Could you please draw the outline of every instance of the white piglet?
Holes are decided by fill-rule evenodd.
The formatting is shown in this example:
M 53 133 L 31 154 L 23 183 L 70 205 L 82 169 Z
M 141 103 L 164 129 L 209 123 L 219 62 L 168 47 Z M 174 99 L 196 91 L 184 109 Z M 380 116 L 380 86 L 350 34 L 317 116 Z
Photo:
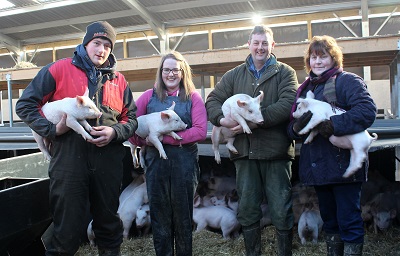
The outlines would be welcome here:
M 129 185 L 124 188 L 119 197 L 119 203 L 122 204 L 136 188 L 140 185 L 145 182 L 145 174 L 141 174 L 134 179 L 132 181 Z
M 180 131 L 186 129 L 187 126 L 175 112 L 174 110 L 175 102 L 173 102 L 171 107 L 164 111 L 156 112 L 140 116 L 137 119 L 138 123 L 138 127 L 135 133 L 140 137 L 144 139 L 147 137 L 149 142 L 151 142 L 158 150 L 162 159 L 167 159 L 167 157 L 161 142 L 163 135 L 168 135 L 172 136 L 175 140 L 183 140 L 180 136 L 175 133 L 175 131 Z M 139 162 L 137 158 L 136 150 L 137 146 L 131 143 L 130 144 L 131 152 L 135 168 L 139 168 Z M 144 150 L 143 146 L 141 150 Z
M 131 194 L 119 205 L 118 212 L 120 218 L 123 224 L 123 237 L 128 239 L 130 229 L 132 225 L 134 220 L 136 219 L 136 215 L 137 211 L 143 204 L 148 203 L 148 198 L 146 186 L 146 181 L 133 190 Z
M 144 205 L 140 206 L 136 213 L 136 227 L 142 231 L 141 233 L 142 235 L 146 235 L 149 233 L 151 226 L 151 221 L 149 204 L 142 204 Z
M 99 118 L 102 114 L 91 99 L 86 96 L 77 96 L 74 98 L 66 98 L 59 100 L 47 103 L 43 105 L 41 109 L 44 115 L 48 120 L 54 124 L 56 124 L 60 122 L 64 114 L 67 114 L 66 121 L 66 125 L 82 136 L 85 140 L 89 139 L 93 139 L 91 135 L 87 132 L 90 132 L 92 128 L 86 120 L 87 119 L 94 119 Z M 38 146 L 47 161 L 49 161 L 51 158 L 48 148 L 49 144 L 47 140 L 32 130 L 33 135 L 35 140 L 38 144 Z
M 96 247 L 95 239 L 95 235 L 93 230 L 92 225 L 93 220 L 92 219 L 88 225 L 87 229 L 87 233 L 88 239 L 90 243 L 90 246 L 95 247 Z
M 244 132 L 248 134 L 252 133 L 247 123 L 248 122 L 252 122 L 258 124 L 262 124 L 264 121 L 260 108 L 260 104 L 263 99 L 264 95 L 263 91 L 260 91 L 260 95 L 253 98 L 246 94 L 236 94 L 230 97 L 223 103 L 222 107 L 222 111 L 225 118 L 229 118 L 235 121 L 242 126 Z M 237 149 L 233 145 L 235 138 L 234 133 L 228 128 L 221 126 L 220 127 L 214 126 L 212 130 L 212 134 L 211 138 L 212 142 L 212 148 L 214 152 L 216 162 L 221 164 L 221 159 L 219 151 L 219 144 L 226 143 L 226 147 L 232 152 L 236 154 L 238 153 Z
M 345 149 L 349 149 L 351 154 L 350 162 L 349 166 L 343 176 L 343 177 L 347 178 L 354 174 L 357 170 L 361 168 L 364 161 L 367 159 L 369 147 L 373 141 L 377 140 L 378 137 L 376 133 L 372 133 L 373 137 L 370 136 L 368 132 L 365 130 L 359 133 L 340 136 L 330 136 L 329 140 L 334 146 Z M 304 143 L 308 145 L 319 132 L 313 128 L 323 121 L 328 120 L 331 116 L 345 113 L 345 111 L 341 109 L 332 109 L 332 106 L 328 103 L 314 99 L 314 95 L 312 91 L 308 91 L 305 99 L 299 98 L 297 101 L 297 108 L 293 115 L 294 118 L 298 118 L 310 110 L 313 114 L 312 118 L 304 128 L 298 132 L 301 136 L 310 132 L 310 133 Z
M 301 244 L 305 245 L 308 237 L 312 239 L 312 243 L 316 244 L 318 239 L 318 236 L 321 232 L 323 223 L 319 210 L 314 210 L 316 209 L 311 210 L 307 209 L 301 215 L 298 224 L 298 233 L 299 237 L 301 240 Z
M 193 222 L 197 224 L 196 233 L 208 227 L 222 230 L 223 238 L 228 239 L 232 237 L 238 237 L 239 233 L 240 225 L 236 217 L 236 213 L 232 210 L 227 207 L 221 206 L 216 206 L 200 207 L 201 203 L 200 197 L 196 196 L 194 199 L 193 218 Z

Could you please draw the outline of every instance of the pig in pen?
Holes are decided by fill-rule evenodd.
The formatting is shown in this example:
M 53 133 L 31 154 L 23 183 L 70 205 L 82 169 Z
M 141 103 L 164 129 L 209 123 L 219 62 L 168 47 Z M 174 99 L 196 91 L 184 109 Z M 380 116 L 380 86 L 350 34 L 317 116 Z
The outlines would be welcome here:
M 234 239 L 223 239 L 222 231 L 214 229 L 206 229 L 199 232 L 194 232 L 193 237 L 193 255 L 244 255 L 245 252 L 243 239 L 242 235 Z M 364 249 L 365 255 L 399 255 L 395 253 L 400 251 L 400 229 L 397 220 L 397 216 L 392 221 L 392 226 L 388 229 L 384 231 L 378 230 L 378 234 L 374 234 L 372 223 L 366 230 Z M 211 156 L 208 157 L 200 156 L 200 164 L 202 172 L 201 177 L 201 183 L 198 188 L 198 193 L 206 193 L 209 181 L 211 187 L 219 184 L 218 178 L 230 178 L 235 177 L 235 169 L 233 163 L 226 158 L 222 158 L 222 163 L 217 165 Z M 124 240 L 122 247 L 122 255 L 155 255 L 153 247 L 152 236 L 151 231 L 148 235 L 140 236 L 136 231 L 130 232 L 134 234 L 128 239 Z M 307 239 L 307 245 L 302 245 L 300 238 L 297 232 L 298 225 L 295 225 L 293 232 L 294 236 L 293 243 L 293 255 L 309 255 L 313 256 L 326 255 L 326 246 L 324 238 L 324 232 L 320 233 L 316 244 L 309 243 Z M 297 178 L 297 165 L 295 160 L 293 167 L 293 199 L 296 200 L 298 208 L 303 210 L 312 205 L 314 206 L 318 204 L 316 197 L 311 188 L 302 186 L 296 182 Z M 262 255 L 274 255 L 275 251 L 274 236 L 274 227 L 268 223 L 262 231 L 262 240 L 263 248 Z M 374 168 L 385 165 L 382 162 L 388 161 L 386 155 L 391 155 L 385 152 L 376 156 L 372 154 L 370 166 Z M 371 169 L 370 174 L 369 181 L 377 180 L 381 189 L 398 186 L 399 183 L 387 182 L 388 179 L 381 181 L 375 177 L 375 172 Z M 77 255 L 96 255 L 97 251 L 93 250 L 89 245 L 83 245 Z M 231 193 L 233 203 L 237 202 L 237 195 Z M 223 189 L 228 192 L 231 187 L 230 185 Z M 299 220 L 302 212 L 299 212 L 297 219 Z M 213 182 L 211 177 L 217 178 Z M 220 204 L 222 199 L 218 197 Z M 362 194 L 368 195 L 367 191 Z M 387 169 L 394 169 L 390 167 Z

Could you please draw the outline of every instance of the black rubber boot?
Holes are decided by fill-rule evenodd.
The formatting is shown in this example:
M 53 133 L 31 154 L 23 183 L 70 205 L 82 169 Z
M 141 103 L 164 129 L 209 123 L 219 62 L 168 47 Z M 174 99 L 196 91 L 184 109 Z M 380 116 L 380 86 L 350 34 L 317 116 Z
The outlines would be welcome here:
M 344 244 L 339 234 L 326 234 L 325 238 L 327 247 L 327 256 L 343 256 L 344 250 Z
M 344 245 L 344 256 L 361 256 L 362 254 L 363 247 L 363 243 L 349 243 L 345 242 Z
M 249 226 L 243 226 L 242 228 L 245 246 L 247 256 L 257 256 L 261 255 L 261 231 L 260 224 L 261 223 L 257 222 Z
M 118 256 L 122 255 L 120 253 L 120 248 L 118 247 L 119 248 L 109 249 L 99 248 L 98 250 L 99 256 Z
M 291 230 L 276 230 L 277 242 L 277 255 L 280 256 L 291 256 L 292 254 L 292 249 L 293 231 Z

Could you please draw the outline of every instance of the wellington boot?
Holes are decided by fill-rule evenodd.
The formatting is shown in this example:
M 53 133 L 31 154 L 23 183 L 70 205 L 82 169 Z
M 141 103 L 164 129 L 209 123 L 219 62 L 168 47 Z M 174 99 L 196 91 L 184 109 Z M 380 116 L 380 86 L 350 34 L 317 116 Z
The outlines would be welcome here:
M 120 253 L 120 248 L 118 247 L 119 248 L 110 249 L 106 249 L 102 248 L 104 249 L 99 248 L 98 250 L 99 256 L 118 256 L 122 255 Z
M 277 240 L 277 255 L 280 256 L 291 256 L 292 254 L 292 249 L 293 231 L 291 230 L 276 230 Z
M 247 256 L 257 256 L 261 255 L 261 231 L 260 224 L 261 223 L 257 222 L 249 226 L 244 226 L 242 227 L 245 246 Z
M 362 256 L 363 244 L 364 243 L 349 243 L 345 242 L 344 245 L 344 256 Z
M 343 256 L 344 246 L 344 244 L 339 234 L 326 234 L 325 239 L 326 239 L 327 251 L 327 256 Z

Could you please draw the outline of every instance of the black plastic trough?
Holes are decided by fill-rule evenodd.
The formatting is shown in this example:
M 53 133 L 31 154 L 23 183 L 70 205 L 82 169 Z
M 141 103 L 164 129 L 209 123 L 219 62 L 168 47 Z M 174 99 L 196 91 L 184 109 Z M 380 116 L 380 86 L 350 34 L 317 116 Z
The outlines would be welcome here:
M 0 178 L 0 204 L 1 208 L 0 213 L 0 256 L 8 255 L 13 256 L 38 255 L 44 255 L 44 246 L 41 239 L 42 235 L 50 224 L 52 220 L 50 215 L 49 206 L 49 179 L 21 178 L 10 178 Z

